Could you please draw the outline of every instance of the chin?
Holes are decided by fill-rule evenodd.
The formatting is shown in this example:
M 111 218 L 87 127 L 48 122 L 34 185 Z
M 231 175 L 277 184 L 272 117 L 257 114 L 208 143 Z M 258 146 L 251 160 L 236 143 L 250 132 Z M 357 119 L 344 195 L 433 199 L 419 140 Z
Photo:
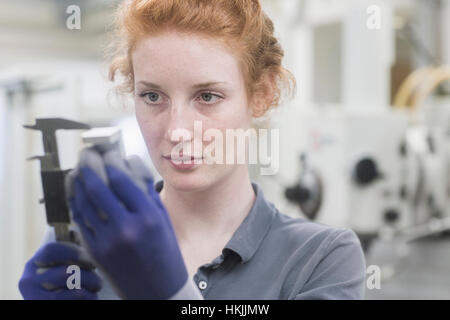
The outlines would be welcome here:
M 179 172 L 172 168 L 165 168 L 164 173 L 162 176 L 165 183 L 169 183 L 172 187 L 180 191 L 199 191 L 208 189 L 214 182 L 214 178 L 213 175 L 209 175 L 204 172 L 203 168 L 199 167 L 192 171 L 188 172 Z

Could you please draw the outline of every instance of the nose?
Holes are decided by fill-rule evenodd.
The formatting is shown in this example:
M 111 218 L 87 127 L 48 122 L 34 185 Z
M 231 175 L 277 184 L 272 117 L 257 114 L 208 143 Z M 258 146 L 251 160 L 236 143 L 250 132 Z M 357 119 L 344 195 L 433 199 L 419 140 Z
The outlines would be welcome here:
M 182 103 L 176 103 L 178 104 L 173 104 L 170 108 L 168 123 L 167 128 L 165 135 L 165 138 L 173 144 L 175 145 L 181 142 L 188 142 L 193 140 L 194 136 L 194 126 L 195 116 L 194 112 L 190 106 Z

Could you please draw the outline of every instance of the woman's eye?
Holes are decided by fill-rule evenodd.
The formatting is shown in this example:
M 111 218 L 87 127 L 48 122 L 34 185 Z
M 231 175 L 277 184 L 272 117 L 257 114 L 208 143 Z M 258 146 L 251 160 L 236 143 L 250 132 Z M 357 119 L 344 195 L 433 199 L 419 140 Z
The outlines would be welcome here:
M 200 96 L 203 102 L 208 102 L 209 105 L 210 104 L 216 102 L 218 101 L 216 100 L 223 98 L 219 96 L 210 92 L 205 92 L 206 93 L 202 93 Z
M 155 92 L 146 92 L 141 94 L 140 93 L 140 97 L 144 98 L 145 102 L 153 104 L 153 103 L 157 103 L 160 99 L 161 98 L 160 94 L 159 94 Z
M 149 101 L 153 102 L 157 102 L 159 98 L 160 97 L 158 93 L 154 92 L 148 92 L 150 93 L 146 93 L 145 96 Z

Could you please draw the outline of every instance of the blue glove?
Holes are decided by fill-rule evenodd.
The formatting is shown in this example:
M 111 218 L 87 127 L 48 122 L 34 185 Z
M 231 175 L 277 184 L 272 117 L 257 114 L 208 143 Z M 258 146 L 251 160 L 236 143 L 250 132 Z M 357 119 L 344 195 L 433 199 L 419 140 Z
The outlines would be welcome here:
M 83 255 L 82 248 L 74 244 L 53 242 L 50 242 L 39 249 L 36 253 L 26 264 L 25 269 L 19 283 L 19 289 L 24 299 L 53 300 L 92 299 L 97 299 L 97 293 L 102 287 L 101 278 L 92 270 L 95 268 Z M 80 289 L 69 289 L 67 285 L 67 280 L 71 274 L 67 274 L 67 267 L 71 265 L 76 265 L 80 267 Z
M 91 167 L 81 162 L 73 179 L 72 191 L 73 195 L 69 201 L 74 220 L 79 227 L 83 238 L 93 258 L 108 277 L 124 299 L 168 299 L 177 294 L 188 281 L 188 275 L 176 237 L 168 215 L 154 188 L 153 180 L 147 175 L 145 193 L 130 177 L 133 173 L 122 163 L 118 162 L 119 156 L 111 152 L 103 156 L 104 168 L 96 169 L 97 172 L 104 170 L 109 186 L 105 183 L 105 177 L 101 178 Z M 102 157 L 90 150 L 90 157 Z

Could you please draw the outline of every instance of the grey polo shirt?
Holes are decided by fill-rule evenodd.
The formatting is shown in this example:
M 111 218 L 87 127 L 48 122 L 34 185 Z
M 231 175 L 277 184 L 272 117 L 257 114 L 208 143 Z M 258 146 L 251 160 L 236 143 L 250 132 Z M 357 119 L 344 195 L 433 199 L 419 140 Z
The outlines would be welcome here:
M 273 204 L 265 199 L 263 192 L 257 183 L 251 182 L 257 199 L 249 213 L 222 250 L 221 254 L 210 262 L 199 267 L 192 279 L 205 299 L 253 299 L 363 299 L 366 270 L 364 255 L 359 240 L 353 231 L 346 229 L 338 229 L 299 218 L 293 218 L 279 212 Z M 99 299 L 119 299 L 108 280 L 100 273 L 103 280 L 103 287 L 99 294 Z M 159 193 L 163 187 L 163 180 L 156 182 L 155 188 Z M 55 237 L 46 237 L 48 241 Z

